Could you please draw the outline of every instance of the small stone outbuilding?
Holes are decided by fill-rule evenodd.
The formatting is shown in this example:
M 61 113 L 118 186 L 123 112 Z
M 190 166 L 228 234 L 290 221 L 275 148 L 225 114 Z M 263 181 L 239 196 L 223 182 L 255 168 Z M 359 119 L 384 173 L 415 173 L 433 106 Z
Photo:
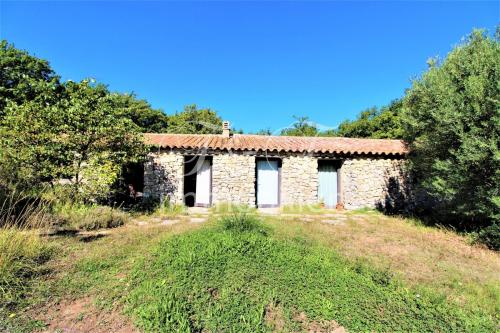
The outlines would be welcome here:
M 399 140 L 342 138 L 336 137 L 298 137 L 231 134 L 226 128 L 222 135 L 146 134 L 145 139 L 152 149 L 144 166 L 144 196 L 190 206 L 209 206 L 220 203 L 231 203 L 262 207 L 272 207 L 296 204 L 300 205 L 319 204 L 329 207 L 343 207 L 348 209 L 384 207 L 388 205 L 396 205 L 406 192 L 405 158 L 407 151 L 405 144 Z

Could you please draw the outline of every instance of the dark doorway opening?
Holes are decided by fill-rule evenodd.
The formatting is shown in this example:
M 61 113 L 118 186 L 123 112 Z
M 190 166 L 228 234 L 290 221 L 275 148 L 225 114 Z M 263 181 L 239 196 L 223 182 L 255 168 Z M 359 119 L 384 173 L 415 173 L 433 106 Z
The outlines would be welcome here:
M 211 172 L 212 158 L 209 156 L 185 156 L 184 159 L 184 202 L 187 207 L 199 206 L 206 207 L 211 205 Z
M 185 205 L 192 208 L 195 204 L 196 182 L 197 168 L 198 156 L 185 156 L 184 159 L 184 201 Z
M 127 187 L 127 193 L 129 197 L 134 198 L 142 197 L 143 192 L 144 188 L 144 165 L 141 163 L 128 163 L 124 168 L 123 176 L 124 182 Z

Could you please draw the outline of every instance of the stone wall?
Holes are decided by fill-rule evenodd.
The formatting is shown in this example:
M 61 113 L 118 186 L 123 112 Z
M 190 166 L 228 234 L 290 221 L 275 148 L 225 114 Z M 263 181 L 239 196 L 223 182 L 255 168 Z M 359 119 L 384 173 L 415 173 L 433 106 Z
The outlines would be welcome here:
M 171 203 L 182 204 L 183 202 L 184 170 L 184 158 L 181 154 L 170 151 L 169 152 L 155 153 L 148 154 L 148 158 L 144 165 L 144 196 L 157 198 L 163 201 L 168 199 Z
M 408 195 L 407 180 L 405 172 L 405 160 L 400 159 L 378 158 L 359 158 L 346 159 L 343 163 L 341 170 L 341 189 L 342 201 L 346 209 L 354 209 L 367 207 L 372 208 L 396 209 L 405 204 L 405 200 Z
M 409 197 L 408 193 L 407 180 L 404 170 L 405 160 L 401 159 L 356 157 L 345 159 L 340 170 L 340 187 L 342 203 L 346 209 L 354 209 L 366 207 L 373 208 L 399 208 Z M 248 153 L 231 153 L 226 152 L 213 154 L 212 175 L 212 204 L 228 202 L 244 204 L 254 206 L 256 201 L 255 185 L 256 177 L 256 156 Z M 164 200 L 168 198 L 172 203 L 183 204 L 184 168 L 184 156 L 178 151 L 166 151 L 159 153 L 150 153 L 144 167 L 144 195 Z M 302 205 L 318 203 L 318 159 L 312 156 L 293 154 L 282 155 L 281 184 L 281 205 L 298 204 Z
M 298 204 L 304 205 L 309 204 L 314 204 L 318 202 L 318 165 L 317 158 L 305 155 L 289 155 L 282 158 L 281 183 L 281 205 Z
M 221 153 L 213 156 L 212 175 L 212 201 L 214 204 L 228 202 L 244 204 L 251 206 L 255 206 L 255 170 L 256 166 L 255 157 L 244 153 Z

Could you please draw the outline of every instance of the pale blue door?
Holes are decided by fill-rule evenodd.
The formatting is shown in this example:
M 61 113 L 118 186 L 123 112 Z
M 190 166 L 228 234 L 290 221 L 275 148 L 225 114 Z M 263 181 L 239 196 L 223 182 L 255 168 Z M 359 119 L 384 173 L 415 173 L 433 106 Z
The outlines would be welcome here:
M 335 207 L 337 203 L 337 170 L 335 166 L 331 164 L 320 164 L 318 169 L 319 171 L 319 177 L 318 198 L 320 202 L 324 203 L 326 207 Z

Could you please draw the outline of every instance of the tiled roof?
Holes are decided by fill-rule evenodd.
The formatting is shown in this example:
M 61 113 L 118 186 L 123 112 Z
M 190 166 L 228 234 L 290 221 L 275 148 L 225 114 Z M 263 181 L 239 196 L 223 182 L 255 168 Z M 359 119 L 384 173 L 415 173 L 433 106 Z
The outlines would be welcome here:
M 405 155 L 408 151 L 404 142 L 400 140 L 378 139 L 366 139 L 335 137 L 306 137 L 284 136 L 271 136 L 253 135 L 235 134 L 229 137 L 218 135 L 168 134 L 155 134 L 149 133 L 145 135 L 145 143 L 163 148 L 192 149 L 199 149 L 204 148 L 218 150 L 251 151 L 284 152 L 300 152 L 334 154 L 362 154 L 385 155 Z

